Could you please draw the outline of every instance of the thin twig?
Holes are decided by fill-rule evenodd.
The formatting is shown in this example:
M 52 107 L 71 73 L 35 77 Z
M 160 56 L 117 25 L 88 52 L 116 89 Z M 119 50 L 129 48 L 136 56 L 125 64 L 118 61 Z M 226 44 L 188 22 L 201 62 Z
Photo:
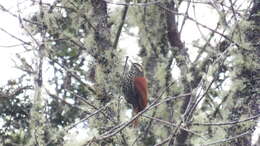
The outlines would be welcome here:
M 247 135 L 252 133 L 253 132 L 250 128 L 249 130 L 243 133 L 230 138 L 218 140 L 217 141 L 206 144 L 202 145 L 204 146 L 215 145 L 215 144 L 227 142 L 233 140 Z
M 123 10 L 120 24 L 119 25 L 116 35 L 113 45 L 113 49 L 117 49 L 119 39 L 121 35 L 122 29 L 125 23 L 125 21 L 127 14 L 128 10 L 128 6 L 126 5 Z M 129 3 L 128 0 L 127 1 L 127 3 Z
M 32 89 L 32 86 L 25 86 L 23 87 L 19 87 L 17 88 L 13 91 L 11 93 L 7 92 L 6 93 L 4 92 L 0 92 L 0 102 L 2 100 L 6 100 L 17 96 L 22 93 L 23 93 L 23 91 L 28 89 Z
M 4 29 L 0 27 L 0 30 L 7 34 L 13 38 L 21 42 L 26 45 L 31 45 L 31 42 L 27 42 L 15 36 Z
M 73 124 L 66 128 L 66 132 L 67 131 L 70 129 L 71 129 L 77 125 L 87 120 L 91 117 L 92 117 L 105 109 L 114 102 L 109 102 L 109 103 L 104 106 L 103 106 L 91 114 L 77 122 Z
M 13 13 L 6 8 L 4 6 L 0 4 L 0 10 L 2 10 L 2 11 L 7 13 L 14 17 L 19 19 L 19 16 Z M 38 25 L 36 26 L 41 26 L 41 24 L 35 21 L 28 20 L 28 19 L 23 18 L 20 20 L 22 20 L 31 24 Z
M 191 2 L 192 1 L 188 1 L 188 3 L 185 13 L 185 15 L 183 19 L 181 27 L 179 33 L 181 34 L 182 31 L 184 27 L 185 23 L 187 19 L 185 16 L 188 16 L 189 14 L 189 9 Z
M 97 110 L 101 109 L 99 108 L 86 100 L 85 98 L 81 96 L 76 94 L 73 92 L 69 90 L 65 89 L 67 91 L 78 98 L 82 101 L 96 110 Z M 101 110 L 101 114 L 105 115 L 103 116 L 105 117 L 111 121 L 115 124 L 117 123 L 113 120 L 115 119 L 113 119 L 109 116 L 103 112 Z
M 215 82 L 216 78 L 213 78 L 209 85 L 208 86 L 206 90 L 203 94 L 197 101 L 198 102 L 195 102 L 192 106 L 191 104 L 191 109 L 190 107 L 188 114 L 187 112 L 187 117 L 191 116 L 200 102 L 207 94 L 213 83 Z
M 119 5 L 126 6 L 147 6 L 154 5 L 158 3 L 161 3 L 161 1 L 159 0 L 158 1 L 146 2 L 135 3 L 131 2 L 132 3 L 124 2 L 126 3 L 120 2 L 121 3 L 117 2 L 113 2 L 109 0 L 102 0 L 109 4 Z
M 231 125 L 245 122 L 257 119 L 259 116 L 260 118 L 260 114 L 254 116 L 238 121 L 233 121 L 218 123 L 193 123 L 190 125 L 199 126 L 220 126 Z
M 170 127 L 172 126 L 177 127 L 177 124 L 170 122 L 157 118 L 146 115 L 143 115 L 143 117 L 151 119 L 159 122 Z M 204 139 L 205 140 L 207 139 L 203 136 L 199 134 L 188 129 L 181 126 L 180 125 L 180 129 L 181 129 L 195 135 Z
M 227 36 L 222 33 L 219 32 L 199 22 L 193 18 L 189 16 L 184 14 L 185 13 L 180 13 L 167 8 L 159 4 L 156 5 L 163 9 L 169 12 L 173 13 L 177 15 L 181 15 L 185 17 L 191 21 L 195 23 L 196 23 L 204 28 L 216 33 L 217 34 L 221 36 L 227 40 L 233 43 L 235 43 L 233 44 L 240 48 L 244 48 L 242 47 L 236 42 Z
M 4 46 L 6 45 L 0 45 L 1 48 L 11 48 L 20 46 L 24 45 L 23 42 L 22 44 L 8 45 Z
M 155 146 L 161 146 L 165 144 L 170 140 L 171 136 L 167 137 L 166 139 L 159 143 L 154 145 Z
M 72 104 L 68 103 L 65 99 L 61 98 L 58 96 L 54 94 L 50 93 L 50 92 L 46 87 L 45 89 L 46 93 L 51 97 L 55 99 L 59 100 L 63 103 L 71 107 L 76 108 L 80 110 L 88 113 L 89 115 L 90 113 L 90 112 L 84 109 Z
M 125 76 L 126 68 L 129 57 L 130 56 L 126 56 L 125 64 L 124 64 L 123 77 Z
M 86 87 L 89 91 L 95 95 L 97 95 L 97 93 L 95 89 L 91 86 L 85 82 L 83 81 L 82 80 L 75 72 L 74 70 L 68 68 L 60 63 L 56 60 L 52 59 L 54 60 L 50 60 L 52 61 L 61 67 L 66 71 L 70 73 L 71 73 L 72 77 L 73 77 L 78 81 L 85 86 L 86 86 Z

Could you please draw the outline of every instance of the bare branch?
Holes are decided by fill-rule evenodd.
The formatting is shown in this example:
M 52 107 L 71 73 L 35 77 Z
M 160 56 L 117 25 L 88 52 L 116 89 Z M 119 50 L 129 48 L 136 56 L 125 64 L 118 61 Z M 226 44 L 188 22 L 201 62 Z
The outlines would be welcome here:
M 254 120 L 258 118 L 259 116 L 260 118 L 260 114 L 253 116 L 242 120 L 236 121 L 225 122 L 217 123 L 191 123 L 191 125 L 198 126 L 221 126 L 232 125 L 241 123 Z
M 25 90 L 29 89 L 33 89 L 32 88 L 31 86 L 26 86 L 24 87 L 19 87 L 15 89 L 15 90 L 10 93 L 8 93 L 0 92 L 0 101 L 6 100 L 11 98 L 15 98 L 14 97 L 19 95 L 20 94 Z
M 252 133 L 253 132 L 250 128 L 249 130 L 245 132 L 230 138 L 218 140 L 218 141 L 213 142 L 206 144 L 202 145 L 205 146 L 214 145 L 219 143 L 223 143 L 234 140 L 241 137 L 245 136 Z
M 172 126 L 177 127 L 178 125 L 174 123 L 170 122 L 157 118 L 146 115 L 143 115 L 143 117 L 147 118 L 152 119 L 166 125 L 167 126 L 171 127 Z M 203 136 L 195 132 L 181 126 L 180 125 L 180 129 L 184 130 L 188 132 L 204 139 L 205 140 L 207 139 Z
M 0 27 L 0 30 L 7 34 L 13 38 L 21 42 L 26 45 L 31 45 L 31 42 L 27 42 L 23 40 L 22 39 L 17 37 L 14 35 L 10 33 L 4 29 Z
M 109 0 L 102 0 L 109 4 L 112 4 L 126 6 L 148 6 L 153 5 L 158 3 L 162 3 L 161 2 L 160 0 L 156 1 L 141 3 L 143 2 L 138 3 L 134 2 L 136 3 L 130 2 L 132 3 L 125 2 L 127 3 L 120 2 L 122 3 L 117 2 L 113 2 Z
M 126 5 L 123 10 L 120 24 L 119 25 L 116 35 L 113 45 L 113 49 L 116 49 L 118 44 L 118 43 L 121 33 L 123 26 L 124 25 L 128 10 L 128 6 Z M 128 4 L 128 1 L 127 2 Z

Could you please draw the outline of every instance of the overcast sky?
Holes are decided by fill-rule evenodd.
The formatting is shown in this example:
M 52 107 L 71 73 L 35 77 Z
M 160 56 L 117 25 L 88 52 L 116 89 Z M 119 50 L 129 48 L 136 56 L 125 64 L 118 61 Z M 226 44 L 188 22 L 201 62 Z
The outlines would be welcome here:
M 1 72 L 0 81 L 1 79 L 0 85 L 5 84 L 8 79 L 14 78 L 20 75 L 16 69 L 14 69 L 14 63 L 12 59 L 16 58 L 15 57 L 15 53 L 20 53 L 24 51 L 23 47 L 19 45 L 21 42 L 13 38 L 9 35 L 4 32 L 0 30 L 0 47 L 1 51 L 0 56 L 0 64 L 3 71 Z M 24 40 L 29 40 L 23 33 L 22 29 L 20 29 L 19 22 L 16 18 L 7 13 L 0 11 L 0 17 L 1 19 L 0 24 L 0 28 L 4 29 L 9 33 L 15 36 Z M 31 14 L 38 8 L 36 7 L 31 7 L 31 1 L 27 0 L 2 0 L 0 3 L 2 5 L 6 8 L 13 13 L 17 13 L 20 8 L 22 13 L 22 17 L 27 16 Z M 135 60 L 139 58 L 136 55 L 137 50 L 139 49 L 137 40 L 138 38 L 129 36 L 125 34 L 123 34 L 120 39 L 121 39 L 119 43 L 119 47 L 126 49 L 128 55 Z M 218 20 L 211 16 L 215 15 L 215 11 L 201 5 L 202 6 L 198 6 L 198 9 L 202 9 L 211 13 L 211 15 L 209 15 L 203 11 L 198 11 L 197 16 L 200 22 L 204 22 L 204 24 L 210 27 L 214 28 Z M 182 36 L 185 40 L 186 46 L 190 45 L 192 41 L 197 39 L 201 36 L 193 23 L 187 21 L 185 26 L 191 29 L 183 29 Z M 138 33 L 138 28 L 130 30 L 136 34 Z M 190 54 L 195 54 L 197 49 L 189 49 L 194 52 Z M 50 2 L 54 0 L 43 0 L 43 2 Z M 19 46 L 13 47 L 3 47 L 6 46 L 12 46 L 17 45 Z M 192 59 L 196 56 L 195 55 L 191 55 Z M 185 7 L 183 7 L 183 12 L 185 11 Z
M 20 47 L 6 47 L 6 48 L 3 46 L 8 46 L 12 45 L 21 44 L 21 42 L 17 41 L 2 31 L 0 29 L 0 47 L 1 51 L 0 56 L 0 67 L 1 65 L 0 85 L 2 85 L 10 78 L 14 78 L 16 75 L 15 71 L 11 66 L 13 65 L 11 59 L 13 55 L 13 53 L 18 51 Z M 1 19 L 0 24 L 0 28 L 4 29 L 10 33 L 14 35 L 19 35 L 19 27 L 17 19 L 13 17 L 10 17 L 10 15 L 1 11 L 0 12 L 0 17 Z M 13 8 L 14 7 L 16 2 L 12 0 L 10 1 L 1 1 L 0 4 L 4 5 L 7 8 Z

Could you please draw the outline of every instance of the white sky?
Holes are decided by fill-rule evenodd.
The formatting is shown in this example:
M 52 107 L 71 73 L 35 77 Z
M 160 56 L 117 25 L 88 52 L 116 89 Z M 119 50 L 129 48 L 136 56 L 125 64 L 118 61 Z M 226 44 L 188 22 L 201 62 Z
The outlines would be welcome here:
M 0 64 L 2 71 L 1 70 L 0 81 L 0 85 L 6 84 L 3 82 L 5 82 L 10 78 L 14 78 L 17 76 L 16 71 L 16 70 L 12 68 L 13 64 L 11 59 L 15 52 L 17 52 L 22 49 L 19 48 L 19 47 L 12 48 L 14 47 L 8 48 L 6 48 L 0 47 L 1 51 L 0 56 Z M 13 17 L 10 17 L 10 15 L 1 11 L 0 12 L 0 17 L 1 19 L 0 24 L 0 28 L 2 28 L 9 32 L 10 33 L 16 36 L 20 36 L 19 29 L 19 27 L 17 19 Z M 1 31 L 0 32 L 0 46 L 8 46 L 12 45 L 21 44 L 21 42 L 15 40 L 5 33 Z M 14 1 L 9 1 L 9 2 L 2 3 L 4 2 L 0 2 L 0 4 L 2 4 L 7 8 L 12 8 L 17 3 Z
M 0 65 L 2 70 L 0 76 L 0 86 L 4 85 L 10 79 L 14 79 L 19 76 L 21 72 L 14 68 L 14 64 L 11 58 L 15 58 L 15 53 L 19 53 L 25 51 L 21 45 L 16 47 L 0 47 Z M 23 33 L 22 28 L 21 30 L 17 18 L 11 16 L 7 13 L 0 11 L 0 17 L 1 19 L 0 24 L 0 28 L 4 29 L 15 36 L 24 40 L 29 40 Z M 216 11 L 211 8 L 207 7 L 203 5 L 196 5 L 196 15 L 198 21 L 202 23 L 211 28 L 215 28 L 218 21 L 218 17 Z M 31 1 L 25 0 L 1 0 L 0 3 L 6 8 L 12 12 L 17 13 L 19 7 L 24 15 L 27 15 L 36 10 L 36 8 L 28 7 Z M 134 60 L 140 61 L 136 55 L 138 49 L 139 51 L 138 41 L 136 37 L 132 37 L 125 34 L 123 34 L 120 39 L 119 46 L 121 48 L 125 48 L 129 56 Z M 201 36 L 193 22 L 186 20 L 185 27 L 190 29 L 184 29 L 182 33 L 182 38 L 186 38 L 184 40 L 186 47 L 191 48 L 191 42 L 198 39 L 202 37 Z M 8 46 L 21 44 L 21 42 L 11 37 L 5 33 L 0 30 L 0 46 Z M 195 60 L 197 49 L 193 48 L 188 50 L 191 55 L 191 60 Z M 134 34 L 138 35 L 138 27 L 131 30 Z M 192 16 L 193 12 L 191 7 L 189 14 Z M 202 30 L 206 37 L 208 31 Z M 183 13 L 185 12 L 186 6 L 183 5 Z M 45 2 L 50 2 L 54 0 L 42 0 Z M 21 5 L 17 5 L 18 2 Z
M 0 58 L 0 64 L 3 70 L 5 71 L 1 72 L 0 81 L 1 79 L 0 85 L 5 84 L 8 79 L 13 79 L 21 74 L 17 74 L 17 69 L 14 69 L 14 64 L 11 58 L 15 59 L 15 53 L 24 52 L 22 45 L 17 47 L 5 47 L 7 48 L 0 47 L 1 51 Z M 27 36 L 23 35 L 23 32 L 19 25 L 17 18 L 11 16 L 7 13 L 0 11 L 0 17 L 1 19 L 0 24 L 0 28 L 4 29 L 15 36 L 24 40 L 29 40 L 29 38 L 26 39 Z M 11 1 L 1 1 L 0 3 L 2 5 L 13 13 L 17 13 L 19 7 L 20 11 L 21 10 L 23 15 L 27 15 L 36 10 L 36 7 L 29 7 L 30 1 L 22 0 L 13 0 Z M 133 37 L 123 34 L 120 39 L 121 39 L 119 43 L 119 47 L 126 49 L 128 55 L 134 60 L 141 61 L 136 54 L 139 49 L 137 37 Z M 182 35 L 187 47 L 190 47 L 191 42 L 195 39 L 200 38 L 200 35 L 197 30 L 195 26 L 187 21 L 185 25 L 191 29 L 184 29 Z M 0 46 L 9 46 L 21 44 L 21 42 L 11 37 L 7 34 L 1 31 L 0 32 Z M 203 12 L 199 11 L 197 15 L 201 20 L 199 20 L 208 26 L 212 26 L 216 25 L 217 20 Z M 189 53 L 194 54 L 196 53 L 197 49 L 195 48 L 189 50 Z M 138 35 L 138 28 L 136 28 L 131 30 L 134 34 Z M 211 11 L 211 13 L 215 12 L 213 11 L 204 7 L 204 11 Z M 42 0 L 45 2 L 50 2 L 54 0 Z M 195 57 L 195 55 L 191 55 L 192 61 Z M 210 19 L 210 17 L 211 21 L 205 21 Z

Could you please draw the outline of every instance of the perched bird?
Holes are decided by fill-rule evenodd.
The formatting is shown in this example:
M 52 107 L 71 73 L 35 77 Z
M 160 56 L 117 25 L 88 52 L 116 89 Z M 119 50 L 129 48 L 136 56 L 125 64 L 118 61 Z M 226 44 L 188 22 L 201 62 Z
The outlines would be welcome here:
M 147 81 L 144 75 L 144 71 L 142 66 L 140 64 L 136 63 L 132 63 L 130 70 L 128 71 L 124 77 L 123 82 L 123 91 L 126 101 L 132 105 L 134 114 L 136 114 L 141 111 L 147 106 L 148 98 L 147 99 L 148 94 L 148 90 Z M 135 127 L 136 127 L 138 123 L 138 119 L 137 119 L 133 122 L 134 126 Z

